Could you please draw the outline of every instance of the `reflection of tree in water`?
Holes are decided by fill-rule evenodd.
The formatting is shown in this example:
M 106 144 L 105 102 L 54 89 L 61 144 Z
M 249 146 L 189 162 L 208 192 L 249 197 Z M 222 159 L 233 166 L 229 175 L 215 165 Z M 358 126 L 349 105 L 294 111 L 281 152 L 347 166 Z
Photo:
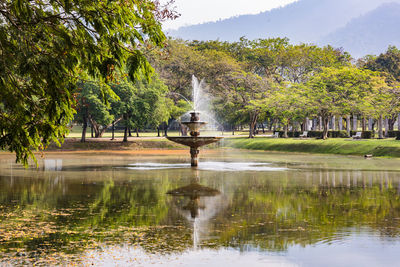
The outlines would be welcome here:
M 321 241 L 335 240 L 349 234 L 355 229 L 361 229 L 376 232 L 382 236 L 390 237 L 400 235 L 400 223 L 397 219 L 400 215 L 400 207 L 398 185 L 393 186 L 391 181 L 385 173 L 380 173 L 379 176 L 371 177 L 351 172 L 328 172 L 320 179 L 320 174 L 315 174 L 314 180 L 307 187 L 303 184 L 283 184 L 276 185 L 273 180 L 257 180 L 237 187 L 231 199 L 231 203 L 223 216 L 219 216 L 214 228 L 224 229 L 218 240 L 223 245 L 243 248 L 254 247 L 275 251 L 286 250 L 290 245 L 299 244 L 303 246 Z
M 24 249 L 24 253 L 18 255 L 25 255 L 33 260 L 43 254 L 52 254 L 55 250 L 61 253 L 76 253 L 105 240 L 116 243 L 127 242 L 137 243 L 150 250 L 157 249 L 155 244 L 160 244 L 159 252 L 165 247 L 171 249 L 175 244 L 166 245 L 160 242 L 161 236 L 178 235 L 184 246 L 182 235 L 185 231 L 180 227 L 158 227 L 169 213 L 164 193 L 170 182 L 164 180 L 156 186 L 151 183 L 116 183 L 110 178 L 104 181 L 96 182 L 65 181 L 54 176 L 48 179 L 30 179 L 18 177 L 11 183 L 10 178 L 0 178 L 1 191 L 0 196 L 0 258 L 7 258 L 4 253 L 10 253 L 13 257 L 15 249 Z M 21 230 L 16 233 L 15 229 Z
M 120 181 L 111 178 L 94 181 L 67 180 L 59 173 L 39 179 L 0 177 L 0 257 L 6 255 L 15 255 L 16 249 L 22 249 L 33 258 L 56 251 L 74 254 L 101 242 L 137 244 L 149 252 L 164 253 L 175 251 L 183 251 L 192 246 L 192 230 L 182 218 L 200 217 L 204 215 L 204 227 L 198 231 L 203 238 L 198 240 L 202 246 L 216 247 L 220 246 L 245 248 L 250 247 L 275 251 L 284 250 L 294 244 L 306 245 L 318 242 L 337 239 L 339 235 L 345 235 L 355 229 L 367 228 L 385 237 L 398 237 L 400 233 L 400 219 L 399 185 L 397 173 L 377 172 L 314 172 L 300 177 L 294 172 L 287 177 L 271 178 L 245 176 L 229 180 L 224 191 L 227 205 L 221 209 L 220 195 L 188 198 L 183 196 L 171 198 L 164 193 L 178 187 L 176 178 L 159 178 L 149 177 L 149 181 L 136 179 Z M 212 213 L 207 208 L 218 211 Z

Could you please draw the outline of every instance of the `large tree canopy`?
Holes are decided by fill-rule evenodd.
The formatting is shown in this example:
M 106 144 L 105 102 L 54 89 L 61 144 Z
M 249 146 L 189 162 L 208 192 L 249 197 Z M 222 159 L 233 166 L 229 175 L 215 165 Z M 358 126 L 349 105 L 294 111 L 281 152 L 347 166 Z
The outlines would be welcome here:
M 176 16 L 160 5 L 158 1 L 146 0 L 35 0 L 5 0 L 0 2 L 0 148 L 16 152 L 17 160 L 26 164 L 29 156 L 33 156 L 31 150 L 42 149 L 52 141 L 59 143 L 67 131 L 66 125 L 73 118 L 74 93 L 78 77 L 85 73 L 102 81 L 112 79 L 114 71 L 126 63 L 130 77 L 134 80 L 138 71 L 151 72 L 151 68 L 144 56 L 141 48 L 161 44 L 166 39 L 161 30 L 160 19 Z

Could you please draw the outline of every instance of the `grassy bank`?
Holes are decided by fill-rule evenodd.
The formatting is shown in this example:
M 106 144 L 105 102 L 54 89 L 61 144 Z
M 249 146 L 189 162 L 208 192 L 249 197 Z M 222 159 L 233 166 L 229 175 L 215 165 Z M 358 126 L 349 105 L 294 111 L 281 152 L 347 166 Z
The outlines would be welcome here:
M 319 153 L 324 154 L 358 155 L 362 156 L 368 154 L 378 157 L 400 157 L 400 142 L 393 139 L 378 140 L 374 139 L 368 140 L 360 140 L 340 139 L 338 138 L 325 140 L 309 139 L 285 139 L 281 138 L 277 139 L 260 137 L 252 139 L 244 138 L 229 138 L 225 140 L 224 146 L 233 148 L 257 150 L 292 152 Z
M 400 158 L 400 142 L 393 139 L 378 140 L 374 139 L 357 140 L 334 138 L 326 140 L 310 139 L 298 139 L 290 138 L 286 139 L 282 138 L 277 139 L 265 137 L 257 137 L 253 139 L 249 139 L 245 137 L 230 136 L 224 139 L 221 145 L 228 148 L 234 148 L 256 150 L 288 152 L 318 153 L 321 154 L 362 155 L 370 154 L 376 157 L 395 157 Z M 53 145 L 46 150 L 51 151 L 105 150 L 129 150 L 152 149 L 182 149 L 187 147 L 171 142 L 164 138 L 155 138 L 143 137 L 141 138 L 129 138 L 128 143 L 123 143 L 122 138 L 112 141 L 108 138 L 90 138 L 84 143 L 80 143 L 78 138 L 67 138 L 61 148 Z M 218 145 L 209 145 L 208 148 L 220 147 Z
M 112 141 L 107 138 L 91 139 L 87 139 L 86 143 L 81 143 L 79 138 L 66 138 L 64 142 L 60 148 L 54 144 L 49 147 L 46 151 L 66 151 L 89 150 L 128 150 L 151 149 L 181 149 L 185 147 L 183 146 L 169 141 L 164 138 L 156 138 L 152 139 L 148 138 L 132 138 L 127 142 L 122 142 L 121 138 Z

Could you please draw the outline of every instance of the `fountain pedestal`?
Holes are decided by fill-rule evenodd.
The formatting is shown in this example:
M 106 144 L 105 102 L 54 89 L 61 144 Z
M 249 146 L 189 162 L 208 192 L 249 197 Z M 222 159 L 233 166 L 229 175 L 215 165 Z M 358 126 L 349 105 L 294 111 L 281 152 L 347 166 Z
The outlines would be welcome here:
M 223 137 L 200 137 L 200 128 L 208 123 L 199 120 L 199 112 L 191 112 L 191 117 L 189 122 L 181 122 L 188 127 L 190 132 L 190 136 L 176 137 L 171 137 L 167 136 L 168 140 L 190 147 L 191 161 L 191 167 L 197 167 L 198 163 L 199 147 L 219 141 Z
M 191 166 L 194 167 L 198 166 L 198 155 L 200 151 L 199 151 L 198 147 L 190 147 L 191 161 Z

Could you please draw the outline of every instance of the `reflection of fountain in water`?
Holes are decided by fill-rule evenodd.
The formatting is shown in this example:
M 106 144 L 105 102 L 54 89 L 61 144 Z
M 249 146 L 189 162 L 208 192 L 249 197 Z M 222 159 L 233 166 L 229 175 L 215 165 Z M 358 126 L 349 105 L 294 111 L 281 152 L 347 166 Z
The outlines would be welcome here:
M 176 203 L 179 213 L 182 215 L 191 223 L 193 231 L 193 246 L 196 250 L 202 240 L 202 236 L 206 236 L 209 231 L 208 226 L 208 222 L 224 207 L 224 198 L 220 191 L 199 184 L 199 178 L 197 170 L 189 185 L 172 190 L 166 193 L 176 197 L 190 198 L 186 205 L 180 205 Z

